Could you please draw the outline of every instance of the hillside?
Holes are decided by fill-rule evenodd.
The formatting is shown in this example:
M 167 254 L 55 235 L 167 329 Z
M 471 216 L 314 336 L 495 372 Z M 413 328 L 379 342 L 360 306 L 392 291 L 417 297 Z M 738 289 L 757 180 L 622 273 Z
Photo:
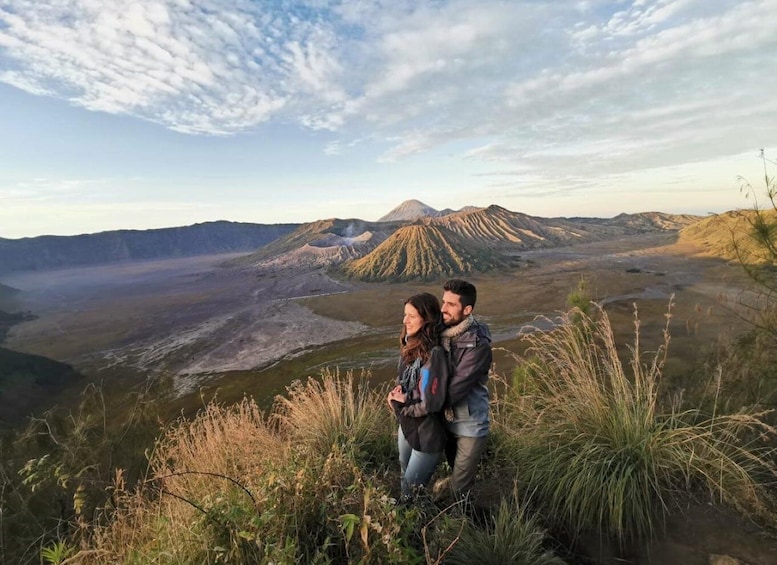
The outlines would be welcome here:
M 36 410 L 41 399 L 52 400 L 63 387 L 83 377 L 69 365 L 41 356 L 22 353 L 0 347 L 0 427 L 12 425 Z
M 262 265 L 285 266 L 301 265 L 312 266 L 322 266 L 340 263 L 348 259 L 364 256 L 374 249 L 405 222 L 369 222 L 357 219 L 339 219 L 333 218 L 302 224 L 290 233 L 272 242 L 249 255 L 235 259 L 229 263 L 235 266 L 258 266 Z
M 510 263 L 510 257 L 524 250 L 585 243 L 638 234 L 678 229 L 700 219 L 695 216 L 651 212 L 640 214 L 623 214 L 612 219 L 590 218 L 542 218 L 511 211 L 494 204 L 486 208 L 466 207 L 457 212 L 447 210 L 440 213 L 418 201 L 413 200 L 404 203 L 384 217 L 416 217 L 418 219 L 370 222 L 356 219 L 328 219 L 301 225 L 291 233 L 263 247 L 252 254 L 231 261 L 232 265 L 243 266 L 322 267 L 343 265 L 341 271 L 349 277 L 372 281 L 440 278 L 450 274 L 489 270 Z M 422 226 L 436 229 L 402 231 L 409 226 Z
M 615 237 L 667 230 L 674 230 L 699 220 L 697 216 L 679 216 L 657 213 L 622 215 L 612 219 L 586 218 L 542 218 L 511 211 L 495 205 L 489 207 L 462 212 L 438 218 L 431 218 L 423 220 L 426 224 L 443 226 L 465 238 L 475 241 L 482 245 L 508 250 L 520 250 L 595 241 Z
M 764 260 L 759 254 L 759 249 L 749 235 L 753 231 L 752 223 L 755 219 L 755 210 L 738 210 L 708 217 L 696 223 L 686 227 L 680 231 L 678 243 L 688 244 L 698 248 L 700 255 L 721 258 L 729 260 L 738 260 L 736 248 L 739 249 L 740 258 L 748 262 L 758 263 Z M 775 219 L 777 212 L 772 210 L 764 212 L 767 218 Z
M 678 230 L 700 221 L 703 217 L 694 215 L 684 214 L 669 214 L 661 212 L 645 212 L 636 214 L 620 214 L 609 220 L 609 224 L 622 226 L 626 228 L 647 231 L 658 229 L 659 230 Z
M 575 223 L 552 219 L 542 219 L 511 211 L 496 205 L 492 205 L 488 207 L 462 212 L 439 218 L 426 219 L 425 223 L 444 227 L 462 237 L 480 245 L 505 249 L 524 249 L 572 243 L 583 240 L 587 229 Z
M 14 240 L 0 238 L 0 274 L 14 271 L 39 270 L 101 264 L 124 261 L 168 258 L 247 251 L 251 251 L 287 234 L 296 228 L 299 224 L 278 224 L 268 225 L 220 221 L 197 224 L 191 226 L 148 230 L 122 230 L 72 236 L 44 236 Z
M 13 287 L 0 283 L 0 308 L 6 307 L 6 309 L 13 299 L 13 297 L 21 291 Z
M 505 266 L 507 262 L 495 254 L 478 247 L 459 235 L 443 227 L 431 225 L 411 225 L 399 229 L 373 251 L 364 257 L 347 262 L 342 267 L 343 272 L 348 276 L 368 281 L 386 281 L 429 280 L 444 276 L 461 275 L 478 271 L 486 271 Z

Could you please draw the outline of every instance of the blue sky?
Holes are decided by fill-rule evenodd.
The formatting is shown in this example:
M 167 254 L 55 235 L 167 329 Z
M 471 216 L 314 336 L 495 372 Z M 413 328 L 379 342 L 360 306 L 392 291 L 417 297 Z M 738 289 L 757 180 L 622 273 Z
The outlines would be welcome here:
M 704 214 L 749 206 L 738 190 L 737 174 L 761 183 L 760 147 L 773 157 L 777 139 L 777 0 L 574 1 L 558 0 L 354 0 L 260 1 L 238 0 L 4 0 L 0 5 L 0 237 L 87 233 L 112 229 L 166 227 L 220 219 L 265 223 L 310 221 L 331 217 L 375 220 L 406 199 L 416 198 L 438 209 L 495 204 L 537 216 L 600 216 L 653 210 Z

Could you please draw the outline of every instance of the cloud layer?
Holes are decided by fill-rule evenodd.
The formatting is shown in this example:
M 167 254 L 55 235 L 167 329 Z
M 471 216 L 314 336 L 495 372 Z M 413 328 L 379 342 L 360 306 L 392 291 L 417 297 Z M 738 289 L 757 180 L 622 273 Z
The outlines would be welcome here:
M 311 0 L 305 1 L 125 0 L 6 0 L 0 7 L 0 80 L 33 94 L 61 98 L 91 110 L 135 116 L 184 133 L 224 135 L 250 130 L 272 120 L 335 132 L 339 140 L 326 146 L 327 153 L 347 152 L 354 144 L 379 143 L 383 160 L 395 160 L 457 142 L 467 145 L 466 156 L 503 167 L 506 181 L 531 177 L 536 170 L 557 170 L 557 179 L 583 175 L 606 169 L 610 173 L 649 168 L 754 150 L 754 141 L 774 139 L 777 126 L 774 55 L 777 50 L 777 0 L 530 1 L 455 0 L 418 3 L 407 0 Z

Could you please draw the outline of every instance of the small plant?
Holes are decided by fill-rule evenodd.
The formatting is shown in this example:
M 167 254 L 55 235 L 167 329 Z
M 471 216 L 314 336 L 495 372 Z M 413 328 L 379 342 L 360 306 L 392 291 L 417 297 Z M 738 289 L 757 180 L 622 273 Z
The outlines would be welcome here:
M 445 564 L 458 565 L 469 565 L 475 563 L 486 563 L 496 565 L 563 565 L 565 562 L 545 547 L 546 537 L 536 518 L 529 515 L 525 506 L 520 504 L 515 493 L 512 500 L 502 500 L 496 513 L 485 525 L 479 526 L 470 521 L 465 526 L 458 540 L 445 560 Z
M 769 165 L 777 165 L 774 161 L 767 158 L 762 148 L 759 157 L 763 163 L 764 179 L 763 192 L 768 203 L 765 207 L 760 202 L 757 190 L 744 178 L 740 177 L 740 191 L 753 202 L 752 211 L 739 213 L 740 222 L 736 225 L 732 234 L 732 243 L 737 260 L 753 283 L 753 292 L 740 294 L 737 303 L 738 311 L 742 317 L 750 322 L 756 327 L 768 332 L 777 338 L 777 181 L 774 175 L 769 175 Z
M 579 311 L 583 315 L 590 315 L 592 307 L 592 298 L 589 287 L 589 283 L 585 278 L 581 277 L 575 289 L 568 294 L 566 301 L 567 309 L 575 312 Z M 574 313 L 573 317 L 577 315 Z
M 60 565 L 69 557 L 73 555 L 76 551 L 65 542 L 61 540 L 41 549 L 41 559 L 46 563 L 53 565 Z

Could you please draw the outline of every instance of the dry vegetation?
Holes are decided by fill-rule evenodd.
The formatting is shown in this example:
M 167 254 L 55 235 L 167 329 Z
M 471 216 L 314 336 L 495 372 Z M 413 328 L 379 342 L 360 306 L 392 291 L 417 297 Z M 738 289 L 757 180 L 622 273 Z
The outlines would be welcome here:
M 492 484 L 499 497 L 479 500 L 488 517 L 457 504 L 439 503 L 422 496 L 415 506 L 397 506 L 398 482 L 393 418 L 385 404 L 386 386 L 371 388 L 367 376 L 324 371 L 319 378 L 293 383 L 266 414 L 249 398 L 229 406 L 209 403 L 196 418 L 167 426 L 150 455 L 147 474 L 130 485 L 119 469 L 101 504 L 90 503 L 86 491 L 76 489 L 73 495 L 80 505 L 73 522 L 42 548 L 41 556 L 50 563 L 269 563 L 465 563 L 477 555 L 481 562 L 526 564 L 576 562 L 575 538 L 592 532 L 625 548 L 650 541 L 665 517 L 679 511 L 683 500 L 700 499 L 729 505 L 766 524 L 775 509 L 767 482 L 773 481 L 774 432 L 757 412 L 710 413 L 659 402 L 665 348 L 644 357 L 637 334 L 625 362 L 615 342 L 607 313 L 595 309 L 592 317 L 576 309 L 554 323 L 555 330 L 526 334 L 529 348 L 511 386 L 495 388 L 493 451 L 482 470 L 481 485 Z M 79 476 L 77 462 L 70 459 L 71 476 Z M 570 538 L 571 545 L 551 541 Z M 78 432 L 85 437 L 89 423 Z
M 739 210 L 712 216 L 684 228 L 679 233 L 679 242 L 690 244 L 699 248 L 699 255 L 726 259 L 730 261 L 753 263 L 762 263 L 769 260 L 769 254 L 749 235 L 757 214 L 756 210 Z M 761 212 L 766 214 L 767 219 L 774 220 L 776 215 L 774 211 Z

